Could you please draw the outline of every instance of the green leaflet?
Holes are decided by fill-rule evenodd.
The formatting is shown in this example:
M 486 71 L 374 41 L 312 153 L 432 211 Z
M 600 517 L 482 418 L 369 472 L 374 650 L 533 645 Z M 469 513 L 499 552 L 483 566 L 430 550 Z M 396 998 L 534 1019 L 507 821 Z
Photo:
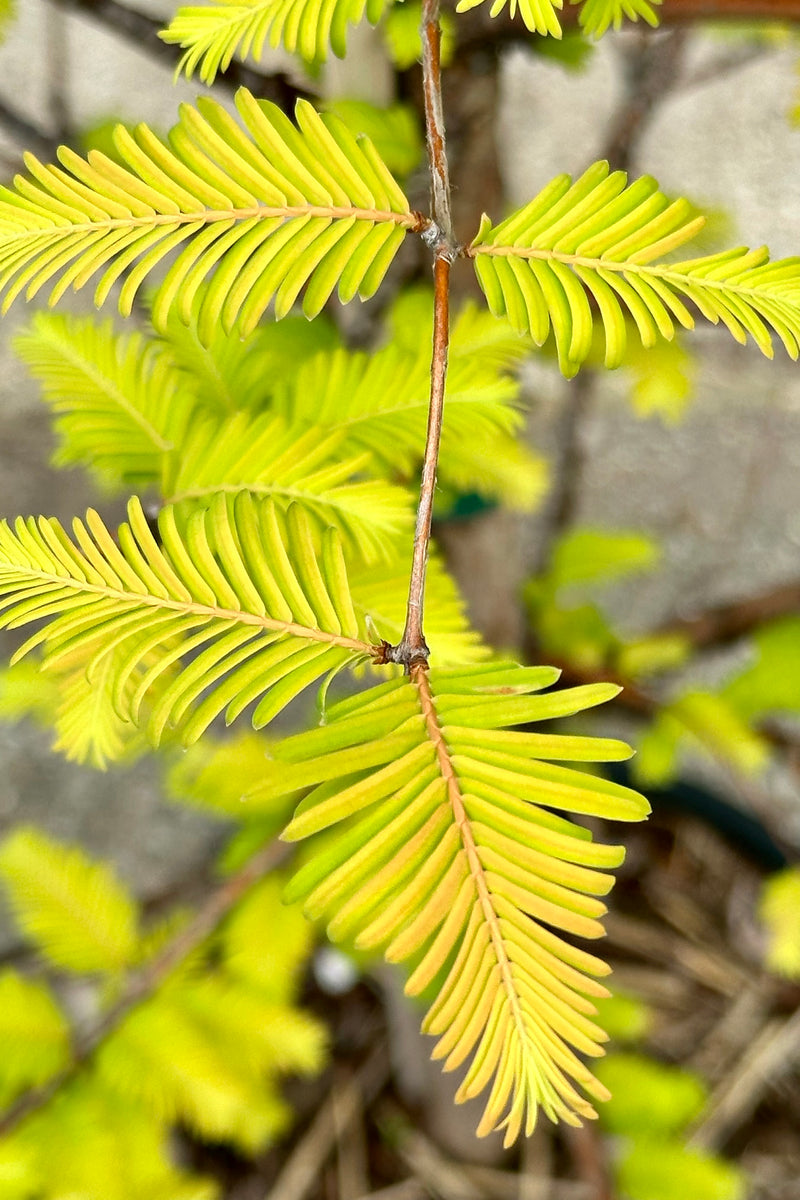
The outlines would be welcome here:
M 256 412 L 264 408 L 272 391 L 275 381 L 296 368 L 297 361 L 323 350 L 332 349 L 341 342 L 332 322 L 322 313 L 311 323 L 300 315 L 287 317 L 279 322 L 264 322 L 244 338 L 235 327 L 228 333 L 219 325 L 201 341 L 198 324 L 207 289 L 203 286 L 196 295 L 189 322 L 183 322 L 172 309 L 163 329 L 157 333 L 160 343 L 166 345 L 176 364 L 183 374 L 188 391 L 195 395 L 203 408 L 219 416 L 229 415 L 240 410 Z
M 14 339 L 14 349 L 41 384 L 43 395 L 55 416 L 54 426 L 61 445 L 54 458 L 55 465 L 86 465 L 105 487 L 136 486 L 157 480 L 164 457 L 182 444 L 195 407 L 191 397 L 184 396 L 185 388 L 171 356 L 162 348 L 146 341 L 141 333 L 116 334 L 110 321 L 99 324 L 95 320 L 58 314 L 35 313 L 29 329 Z
M 129 505 L 129 523 L 120 527 L 116 542 L 94 512 L 74 524 L 74 543 L 57 522 L 44 518 L 0 526 L 0 596 L 4 596 L 2 624 L 13 628 L 46 616 L 51 620 L 25 643 L 17 657 L 41 643 L 46 668 L 69 666 L 81 654 L 90 675 L 102 665 L 110 671 L 109 687 L 117 710 L 135 724 L 149 703 L 148 733 L 156 743 L 176 724 L 186 742 L 194 741 L 221 710 L 232 721 L 247 705 L 257 702 L 253 720 L 257 727 L 267 723 L 301 690 L 330 671 L 369 656 L 372 650 L 353 607 L 337 535 L 329 529 L 320 549 L 306 515 L 295 506 L 288 510 L 285 523 L 271 500 L 257 502 L 245 492 L 232 497 L 217 496 L 207 509 L 193 512 L 182 529 L 172 508 L 162 509 L 156 541 L 136 500 Z M 194 659 L 173 675 L 173 668 L 191 652 Z
M 343 439 L 339 432 L 320 437 L 318 426 L 289 425 L 280 416 L 239 413 L 223 419 L 208 416 L 195 420 L 178 454 L 164 459 L 161 486 L 165 501 L 186 508 L 209 505 L 216 494 L 244 490 L 256 496 L 270 496 L 283 508 L 295 503 L 301 506 L 321 534 L 330 524 L 339 530 L 349 548 L 367 564 L 392 556 L 398 536 L 409 533 L 413 524 L 412 493 L 384 481 L 360 478 L 368 458 L 336 455 Z
M 624 18 L 634 22 L 641 19 L 654 28 L 659 24 L 656 8 L 663 0 L 568 0 L 573 5 L 581 4 L 579 23 L 584 32 L 598 38 L 611 26 L 619 30 Z M 515 18 L 518 7 L 520 16 L 527 29 L 542 36 L 547 35 L 560 39 L 563 34 L 557 12 L 563 8 L 563 0 L 510 0 L 510 16 Z M 465 12 L 484 2 L 484 0 L 459 0 L 455 11 Z M 506 6 L 507 0 L 494 0 L 490 12 L 491 17 L 498 15 Z
M 423 457 L 430 384 L 430 365 L 420 351 L 419 323 L 406 330 L 404 343 L 416 342 L 414 351 L 393 342 L 370 354 L 339 349 L 317 355 L 302 363 L 293 378 L 277 386 L 273 407 L 287 419 L 341 434 L 341 453 L 370 455 L 373 470 L 391 477 L 413 475 Z M 507 351 L 508 329 L 493 357 L 484 358 L 480 348 L 491 339 L 477 337 L 454 340 L 447 381 L 447 417 L 442 434 L 441 480 L 447 485 L 463 491 L 475 490 L 499 498 L 518 509 L 530 510 L 541 497 L 546 477 L 542 463 L 520 445 L 518 434 L 524 419 L 517 406 L 519 386 L 498 364 L 508 365 L 524 356 L 526 343 L 520 343 L 516 359 Z M 430 308 L 423 318 L 427 327 L 431 319 Z
M 581 27 L 587 34 L 599 38 L 612 26 L 616 30 L 621 27 L 624 19 L 636 22 L 641 19 L 652 27 L 658 27 L 659 19 L 656 9 L 661 6 L 662 0 L 569 0 L 573 4 L 582 3 L 578 19 Z
M 12 909 L 21 928 L 53 964 L 71 972 L 118 971 L 131 965 L 135 958 L 138 939 L 138 920 L 136 906 L 126 890 L 106 865 L 92 862 L 78 848 L 64 848 L 33 829 L 19 828 L 0 844 L 0 877 L 5 885 Z
M 23 1089 L 41 1086 L 67 1064 L 69 1046 L 69 1030 L 65 1019 L 45 984 L 25 979 L 15 971 L 8 969 L 0 973 L 0 1044 L 2 1051 L 0 1062 L 0 1109 L 6 1108 Z
M 560 38 L 562 34 L 561 26 L 556 12 L 563 8 L 563 0 L 510 0 L 510 14 L 513 19 L 519 7 L 519 14 L 527 29 L 534 33 Z M 484 2 L 484 0 L 459 0 L 456 6 L 456 12 L 466 12 Z M 493 18 L 506 7 L 506 0 L 494 0 L 490 13 Z
M 592 1106 L 570 1080 L 595 1099 L 607 1094 L 574 1053 L 598 1054 L 604 1035 L 592 1018 L 591 997 L 606 994 L 592 977 L 607 971 L 599 960 L 567 943 L 561 933 L 598 937 L 604 905 L 594 897 L 608 892 L 612 878 L 604 872 L 622 861 L 620 848 L 593 844 L 590 833 L 552 809 L 635 821 L 645 816 L 649 807 L 639 794 L 592 775 L 548 764 L 535 756 L 590 760 L 625 756 L 623 744 L 495 729 L 577 710 L 610 697 L 615 690 L 600 686 L 530 696 L 554 681 L 549 670 L 491 663 L 470 670 L 420 670 L 329 707 L 325 726 L 274 745 L 261 789 L 267 797 L 310 786 L 283 836 L 290 841 L 335 827 L 289 885 L 286 898 L 304 899 L 308 915 L 326 920 L 331 937 L 356 936 L 358 946 L 383 949 L 390 961 L 409 961 L 413 969 L 406 990 L 419 993 L 444 971 L 444 981 L 423 1026 L 440 1038 L 434 1051 L 448 1069 L 470 1061 L 458 1098 L 467 1099 L 490 1088 L 479 1135 L 502 1126 L 509 1145 L 523 1129 L 530 1134 L 540 1105 L 550 1117 L 573 1121 L 593 1114 Z
M 101 1197 L 105 1200 L 133 1200 L 144 1195 L 150 1200 L 218 1200 L 219 1194 L 213 1181 L 176 1168 L 169 1153 L 169 1130 L 140 1107 L 130 1105 L 91 1077 L 64 1087 L 50 1104 L 30 1118 L 19 1131 L 0 1145 L 0 1181 L 9 1200 L 25 1200 L 32 1195 L 47 1197 Z M 18 1192 L 13 1186 L 22 1175 L 23 1183 Z
M 659 337 L 672 338 L 676 325 L 691 328 L 695 320 L 686 301 L 712 323 L 722 322 L 740 343 L 750 335 L 763 354 L 772 357 L 772 334 L 777 334 L 792 359 L 800 354 L 800 258 L 770 261 L 766 248 L 751 250 L 740 248 L 684 261 L 663 260 L 695 235 L 703 223 L 686 200 L 669 201 L 649 176 L 628 185 L 624 172 L 609 172 L 607 162 L 594 163 L 575 183 L 566 175 L 555 178 L 536 198 L 493 229 L 487 217 L 469 250 L 492 313 L 507 315 L 513 326 L 542 344 L 552 331 L 562 372 L 571 378 L 591 352 L 594 319 L 588 297 L 595 301 L 605 334 L 607 368 L 623 362 L 627 340 L 626 316 L 631 318 L 645 347 L 655 345 Z
M 166 503 L 181 503 L 183 511 L 210 503 L 216 493 L 246 490 L 261 496 L 272 496 L 283 509 L 295 502 L 302 505 L 321 532 L 330 524 L 339 529 L 350 549 L 367 563 L 388 558 L 398 537 L 410 530 L 413 522 L 411 494 L 387 482 L 363 478 L 368 457 L 338 455 L 344 435 L 334 431 L 322 439 L 314 425 L 288 425 L 278 416 L 210 412 L 201 401 L 202 378 L 181 370 L 171 351 L 172 341 L 146 341 L 140 333 L 118 334 L 109 321 L 99 326 L 89 319 L 38 312 L 28 331 L 16 339 L 15 348 L 42 385 L 45 398 L 57 416 L 55 424 L 61 441 L 57 464 L 81 463 L 112 489 L 133 484 L 157 484 Z M 218 368 L 218 383 L 223 380 L 230 348 L 242 345 L 239 337 L 218 335 L 206 355 Z M 239 377 L 247 386 L 248 368 L 242 358 L 236 364 L 228 386 L 238 388 Z M 272 366 L 265 334 L 253 340 L 267 351 L 260 364 L 262 372 Z
M 4 1140 L 0 1152 L 0 1185 L 22 1178 L 39 1195 L 101 1195 L 109 1200 L 212 1196 L 204 1182 L 176 1173 L 163 1152 L 170 1122 L 179 1120 L 202 1133 L 254 1153 L 285 1128 L 292 1114 L 278 1091 L 278 1077 L 284 1072 L 307 1074 L 320 1070 L 327 1049 L 324 1029 L 312 1016 L 295 1007 L 299 970 L 309 951 L 312 932 L 299 910 L 285 910 L 280 898 L 282 880 L 275 874 L 250 888 L 207 942 L 179 960 L 169 974 L 127 1011 L 113 1013 L 117 990 L 96 989 L 100 1021 L 109 1002 L 112 1014 L 90 1062 L 73 1058 L 73 1033 L 46 988 L 9 971 L 0 974 L 0 1105 L 6 1108 L 23 1088 L 38 1087 L 65 1071 L 54 1096 Z M 179 947 L 183 919 L 177 913 L 140 938 L 137 907 L 104 865 L 89 860 L 79 849 L 57 845 L 33 831 L 18 830 L 0 847 L 0 870 L 21 926 L 52 965 L 75 972 L 132 970 L 132 974 L 113 979 L 114 989 L 136 983 L 142 963 L 147 971 L 177 932 Z
M 226 70 L 234 56 L 259 59 L 266 45 L 275 48 L 279 45 L 309 61 L 327 59 L 329 46 L 339 58 L 345 55 L 347 24 L 358 24 L 364 16 L 374 25 L 392 0 L 218 0 L 202 5 L 180 7 L 167 29 L 160 34 L 164 41 L 178 44 L 186 51 L 178 67 L 190 77 L 198 70 L 203 83 L 211 84 L 218 72 Z
M 23 291 L 29 298 L 52 281 L 51 304 L 70 287 L 81 288 L 100 272 L 94 301 L 100 305 L 121 277 L 119 310 L 128 316 L 140 284 L 179 246 L 158 290 L 153 309 L 154 324 L 162 329 L 173 305 L 186 323 L 192 319 L 194 300 L 204 280 L 210 279 L 197 320 L 201 341 L 211 338 L 218 323 L 229 330 L 236 321 L 241 335 L 253 330 L 274 296 L 276 316 L 286 315 L 307 283 L 303 309 L 309 317 L 318 313 L 336 286 L 342 301 L 374 293 L 408 229 L 419 225 L 404 195 L 367 140 L 356 140 L 335 116 L 319 116 L 307 102 L 298 101 L 295 125 L 276 107 L 240 89 L 236 101 L 241 124 L 211 98 L 200 98 L 195 108 L 186 105 L 166 144 L 142 124 L 132 134 L 119 125 L 114 136 L 124 167 L 95 150 L 84 160 L 67 147 L 60 150 L 62 169 L 25 157 L 31 179 L 17 177 L 14 190 L 0 188 L 0 289 L 5 289 L 5 308 Z

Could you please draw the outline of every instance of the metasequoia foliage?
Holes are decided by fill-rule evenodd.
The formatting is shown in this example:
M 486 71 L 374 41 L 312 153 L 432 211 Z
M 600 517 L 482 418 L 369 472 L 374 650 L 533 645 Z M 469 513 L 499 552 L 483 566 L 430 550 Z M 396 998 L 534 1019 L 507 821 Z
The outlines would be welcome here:
M 106 994 L 106 1036 L 80 1078 L 77 1067 L 88 1048 L 71 1031 L 60 1003 L 42 981 L 26 979 L 12 968 L 0 973 L 0 1101 L 5 1109 L 25 1088 L 47 1088 L 60 1081 L 49 1102 L 0 1142 L 0 1183 L 4 1197 L 23 1200 L 33 1196 L 96 1195 L 122 1200 L 147 1196 L 160 1200 L 211 1200 L 219 1194 L 213 1183 L 171 1164 L 167 1146 L 170 1124 L 177 1121 L 208 1139 L 228 1141 L 249 1154 L 281 1132 L 292 1115 L 279 1092 L 279 1076 L 287 1072 L 316 1072 L 324 1056 L 325 1032 L 316 1020 L 295 1006 L 299 967 L 308 951 L 311 931 L 298 907 L 281 905 L 282 879 L 276 875 L 255 884 L 206 942 L 194 945 L 191 958 L 165 971 L 160 955 L 187 926 L 185 913 L 144 929 L 144 914 L 108 866 L 90 860 L 80 848 L 60 845 L 32 829 L 18 828 L 0 845 L 0 878 L 18 925 L 38 951 L 45 966 L 72 977 L 86 990 L 99 979 Z M 125 1001 L 126 984 L 153 972 L 161 985 L 136 1006 Z M 253 928 L 271 927 L 267 972 L 262 938 L 252 938 Z
M 192 744 L 221 713 L 229 723 L 248 710 L 256 730 L 266 726 L 311 684 L 321 684 L 325 720 L 317 727 L 274 743 L 244 798 L 255 810 L 295 805 L 286 840 L 322 835 L 288 891 L 330 930 L 409 965 L 408 991 L 430 1000 L 425 1023 L 448 1070 L 469 1061 L 459 1099 L 488 1091 L 479 1133 L 504 1127 L 507 1143 L 532 1130 L 539 1107 L 552 1117 L 578 1123 L 606 1093 L 579 1056 L 600 1054 L 604 1033 L 592 1019 L 606 966 L 565 936 L 596 937 L 620 848 L 598 844 L 572 815 L 638 821 L 648 810 L 639 794 L 560 762 L 604 762 L 628 755 L 622 743 L 517 728 L 579 712 L 616 694 L 604 684 L 550 691 L 558 672 L 489 660 L 428 546 L 443 409 L 442 474 L 526 508 L 536 496 L 535 464 L 517 448 L 507 327 L 494 339 L 470 310 L 449 325 L 449 268 L 458 255 L 471 261 L 491 311 L 540 346 L 552 339 L 563 374 L 571 377 L 589 357 L 594 329 L 603 329 L 606 366 L 620 365 L 631 333 L 646 347 L 693 323 L 695 311 L 771 356 L 774 333 L 794 359 L 800 349 L 800 260 L 771 261 L 763 248 L 673 260 L 703 225 L 684 200 L 668 201 L 651 178 L 634 181 L 598 162 L 576 181 L 560 175 L 526 206 L 462 244 L 452 232 L 439 77 L 437 5 L 430 0 L 423 9 L 423 71 L 433 203 L 430 215 L 415 212 L 370 140 L 300 100 L 293 118 L 240 89 L 235 117 L 209 97 L 187 106 L 166 141 L 143 126 L 115 132 L 116 157 L 61 149 L 57 166 L 26 157 L 28 174 L 0 191 L 0 285 L 6 304 L 50 287 L 50 304 L 93 281 L 98 305 L 112 295 L 127 316 L 141 286 L 158 278 L 149 304 L 156 337 L 41 317 L 20 343 L 55 411 L 63 461 L 90 463 L 111 486 L 153 485 L 161 498 L 153 522 L 135 497 L 115 534 L 93 510 L 68 533 L 55 519 L 31 518 L 0 529 L 0 593 L 4 626 L 37 625 L 17 657 L 35 649 L 71 707 L 103 731 L 80 751 L 100 763 L 126 741 L 125 729 Z M 368 358 L 323 337 L 303 365 L 263 395 L 238 340 L 270 359 L 263 313 L 318 315 L 336 291 L 341 302 L 372 296 L 406 236 L 420 235 L 434 258 L 433 357 L 426 356 L 420 322 L 395 316 L 394 338 Z M 209 81 L 236 53 L 259 52 L 268 38 L 315 59 L 343 48 L 346 25 L 365 14 L 361 1 L 257 0 L 181 9 L 165 36 L 186 48 L 185 67 Z M 625 15 L 655 22 L 657 8 L 643 0 L 587 0 L 580 11 L 586 28 L 598 34 Z M 147 1007 L 132 1018 L 132 1041 L 104 1047 L 97 1068 L 118 1085 L 147 1036 Z M 529 28 L 558 37 L 558 0 L 524 0 L 519 11 Z M 406 485 L 423 462 L 405 627 L 402 573 L 413 510 Z M 331 702 L 328 687 L 347 668 L 370 674 L 366 691 Z M 161 1115 L 182 1113 L 178 1080 Z M 59 735 L 69 747 L 79 739 L 62 713 Z M 174 1015 L 160 1011 L 159 1030 L 169 1040 Z

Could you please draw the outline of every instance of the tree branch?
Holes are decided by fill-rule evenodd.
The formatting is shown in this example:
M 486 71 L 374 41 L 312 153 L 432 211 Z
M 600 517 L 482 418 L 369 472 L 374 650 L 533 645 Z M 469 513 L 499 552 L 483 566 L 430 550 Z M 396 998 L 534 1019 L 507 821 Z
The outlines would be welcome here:
M 181 52 L 179 48 L 166 43 L 157 36 L 163 26 L 163 22 L 131 8 L 117 0 L 50 0 L 51 4 L 64 10 L 83 14 L 142 49 L 154 60 L 163 63 L 173 70 L 177 66 Z M 234 59 L 226 70 L 217 77 L 217 84 L 232 89 L 243 86 L 261 98 L 270 100 L 289 113 L 293 113 L 295 101 L 301 97 L 307 98 L 312 95 L 308 90 L 296 84 L 283 72 L 264 73 Z
M 727 644 L 754 632 L 764 622 L 792 615 L 800 615 L 800 581 L 779 586 L 741 601 L 712 607 L 696 616 L 670 622 L 655 633 L 676 633 L 688 638 L 696 648 Z
M 155 958 L 140 970 L 131 974 L 120 997 L 85 1035 L 75 1041 L 71 1063 L 42 1087 L 24 1094 L 0 1120 L 0 1137 L 7 1135 L 25 1118 L 46 1106 L 93 1058 L 101 1046 L 120 1026 L 132 1010 L 151 997 L 174 969 L 213 935 L 233 908 L 250 888 L 265 875 L 278 867 L 291 852 L 291 848 L 277 842 L 271 842 L 256 854 L 237 872 L 225 881 L 208 899 L 192 919 Z
M 430 402 L 412 561 L 405 629 L 401 641 L 395 646 L 386 648 L 386 660 L 401 663 L 409 672 L 413 666 L 427 666 L 429 651 L 423 632 L 424 591 L 444 405 L 449 339 L 449 287 L 451 262 L 458 252 L 452 229 L 449 178 L 442 107 L 440 64 L 440 29 L 438 0 L 424 0 L 422 13 L 423 85 L 429 170 L 431 183 L 432 223 L 421 235 L 434 251 L 434 304 Z

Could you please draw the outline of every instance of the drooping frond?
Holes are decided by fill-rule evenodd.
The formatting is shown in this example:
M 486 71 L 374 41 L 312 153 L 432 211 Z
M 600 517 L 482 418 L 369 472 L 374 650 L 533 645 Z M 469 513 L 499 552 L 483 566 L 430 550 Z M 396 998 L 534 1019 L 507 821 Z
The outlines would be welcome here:
M 127 315 L 140 284 L 176 250 L 152 307 L 155 325 L 162 327 L 173 304 L 188 322 L 198 287 L 210 278 L 199 316 L 200 337 L 204 340 L 220 322 L 227 329 L 237 320 L 241 335 L 254 328 L 273 296 L 277 317 L 287 314 L 305 285 L 304 310 L 309 317 L 318 313 L 336 286 L 341 301 L 373 294 L 408 229 L 420 226 L 404 195 L 367 139 L 356 140 L 336 117 L 317 114 L 307 102 L 297 101 L 296 126 L 276 107 L 240 89 L 235 100 L 242 125 L 211 98 L 199 98 L 196 108 L 186 105 L 166 144 L 142 124 L 132 134 L 120 125 L 114 141 L 125 168 L 95 150 L 85 160 L 66 147 L 59 151 L 61 167 L 43 165 L 31 155 L 25 160 L 32 179 L 17 176 L 14 190 L 0 189 L 0 289 L 6 290 L 5 308 L 24 290 L 29 298 L 52 281 L 51 304 L 70 286 L 80 288 L 100 272 L 94 299 L 101 304 L 122 277 L 119 308 Z
M 55 427 L 60 443 L 54 459 L 58 465 L 80 464 L 92 470 L 104 484 L 113 486 L 151 484 L 159 479 L 164 458 L 182 445 L 196 403 L 167 350 L 145 339 L 141 333 L 117 334 L 110 321 L 98 325 L 93 319 L 37 312 L 28 329 L 14 339 L 14 349 L 41 385 L 44 398 L 55 414 Z
M 135 957 L 138 939 L 137 905 L 105 864 L 89 860 L 79 848 L 60 846 L 36 830 L 19 827 L 0 846 L 0 878 L 5 886 L 12 910 L 21 928 L 42 953 L 58 967 L 75 972 L 115 971 L 129 966 Z
M 255 418 L 244 412 L 221 420 L 211 417 L 194 421 L 179 454 L 166 460 L 161 490 L 167 502 L 183 508 L 209 504 L 216 494 L 246 490 L 257 496 L 271 496 L 282 509 L 298 502 L 321 530 L 334 525 L 360 557 L 369 562 L 387 558 L 398 535 L 411 529 L 413 522 L 411 493 L 383 481 L 358 479 L 370 457 L 337 459 L 336 452 L 343 439 L 341 433 L 322 434 L 317 427 L 287 425 L 281 417 L 267 414 Z
M 225 71 L 234 57 L 260 59 L 266 45 L 274 48 L 280 45 L 310 61 L 325 61 L 330 47 L 338 57 L 345 57 L 347 24 L 358 24 L 364 16 L 374 25 L 392 0 L 208 0 L 204 4 L 179 7 L 168 28 L 159 35 L 166 42 L 179 45 L 185 52 L 178 67 L 191 77 L 197 70 L 204 83 L 211 84 L 219 71 Z
M 420 353 L 414 354 L 390 344 L 369 355 L 342 349 L 316 356 L 299 367 L 294 378 L 277 387 L 273 406 L 287 418 L 344 434 L 342 452 L 357 454 L 369 452 L 376 467 L 389 476 L 413 474 L 423 459 L 430 387 L 430 365 Z M 520 389 L 514 379 L 474 356 L 456 352 L 450 357 L 439 475 L 442 481 L 464 490 L 480 490 L 522 508 L 530 508 L 542 493 L 543 473 L 540 462 L 522 448 L 514 435 L 524 420 L 515 403 Z
M 46 667 L 57 668 L 85 649 L 95 650 L 85 669 L 91 672 L 113 654 L 113 700 L 119 711 L 136 725 L 151 700 L 146 730 L 157 743 L 171 724 L 179 725 L 185 742 L 193 742 L 222 710 L 231 721 L 254 702 L 253 725 L 264 726 L 311 682 L 372 652 L 353 607 L 338 534 L 327 529 L 319 549 L 306 514 L 295 504 L 283 518 L 273 502 L 241 493 L 232 498 L 219 494 L 207 509 L 195 511 L 181 528 L 174 507 L 161 509 L 157 542 L 136 499 L 129 504 L 129 520 L 113 538 L 94 511 L 73 525 L 73 542 L 56 521 L 42 518 L 0 525 L 0 624 L 14 628 L 46 617 L 49 621 L 24 644 L 17 657 L 41 643 Z M 143 671 L 131 697 L 129 679 L 139 670 Z M 175 663 L 183 668 L 170 678 Z
M 702 217 L 692 218 L 688 201 L 669 202 L 649 176 L 626 186 L 626 175 L 601 162 L 592 166 L 575 183 L 566 175 L 557 177 L 531 202 L 493 229 L 487 217 L 469 251 L 492 312 L 507 315 L 516 329 L 529 332 L 540 345 L 553 330 L 562 372 L 571 377 L 590 352 L 594 318 L 590 301 L 594 301 L 605 331 L 607 367 L 621 363 L 626 346 L 626 314 L 631 317 L 645 346 L 654 344 L 659 334 L 670 339 L 677 323 L 690 329 L 694 317 L 684 301 L 689 300 L 710 322 L 723 322 L 740 343 L 750 334 L 761 351 L 771 358 L 773 330 L 794 359 L 800 350 L 800 257 L 770 262 L 766 247 L 750 251 L 742 248 L 682 261 L 664 261 L 664 257 L 688 241 L 702 225 Z
M 607 892 L 613 879 L 605 872 L 622 861 L 622 848 L 594 844 L 588 830 L 551 810 L 623 820 L 640 820 L 648 810 L 647 801 L 631 790 L 557 764 L 559 760 L 608 761 L 629 756 L 621 742 L 516 731 L 508 727 L 568 715 L 612 697 L 617 689 L 604 684 L 536 695 L 556 680 L 557 670 L 490 663 L 479 667 L 413 673 L 331 706 L 323 726 L 275 745 L 253 800 L 307 792 L 283 836 L 292 841 L 344 823 L 290 883 L 289 898 L 304 898 L 308 915 L 326 920 L 332 938 L 355 936 L 358 947 L 384 950 L 389 961 L 410 963 L 409 994 L 424 993 L 438 981 L 438 992 L 422 1027 L 439 1038 L 434 1053 L 449 1070 L 472 1058 L 458 1097 L 464 1101 L 490 1088 L 479 1135 L 504 1126 L 508 1143 L 533 1129 L 537 1108 L 572 1123 L 595 1112 L 569 1079 L 594 1099 L 607 1095 L 574 1052 L 597 1055 L 605 1035 L 592 1021 L 594 998 L 608 993 L 594 978 L 607 973 L 606 965 L 562 936 L 599 937 L 604 906 L 596 897 Z
M 571 0 L 572 4 L 581 4 L 578 20 L 582 29 L 591 36 L 600 37 L 612 26 L 618 30 L 625 19 L 635 22 L 641 18 L 654 29 L 660 23 L 656 10 L 661 4 L 663 0 Z
M 562 32 L 557 12 L 563 8 L 563 0 L 493 0 L 489 16 L 494 17 L 504 10 L 508 2 L 510 15 L 514 19 L 519 8 L 519 14 L 527 29 L 536 34 L 561 38 Z M 468 11 L 484 2 L 484 0 L 458 0 L 456 11 L 460 13 Z

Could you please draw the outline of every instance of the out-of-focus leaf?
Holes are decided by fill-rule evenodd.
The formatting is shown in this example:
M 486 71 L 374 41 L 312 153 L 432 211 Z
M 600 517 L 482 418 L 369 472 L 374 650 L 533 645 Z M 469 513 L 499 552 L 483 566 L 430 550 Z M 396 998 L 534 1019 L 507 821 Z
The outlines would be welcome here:
M 418 166 L 424 150 L 424 144 L 418 120 L 412 108 L 405 104 L 396 104 L 384 108 L 362 100 L 338 99 L 325 105 L 326 111 L 335 113 L 345 124 L 354 136 L 366 135 L 372 141 L 389 170 L 398 177 L 405 178 Z
M 672 1136 L 684 1129 L 701 1111 L 707 1099 L 707 1090 L 700 1077 L 682 1069 L 660 1063 L 646 1056 L 629 1053 L 610 1054 L 596 1064 L 597 1075 L 612 1093 L 612 1099 L 601 1108 L 601 1120 L 612 1133 L 627 1135 L 644 1135 L 655 1138 Z
M 768 715 L 800 712 L 800 617 L 791 616 L 772 622 L 757 630 L 754 636 L 755 661 L 727 684 L 722 693 L 725 700 L 743 719 L 756 720 Z
M 420 34 L 422 6 L 419 0 L 412 0 L 412 2 L 396 4 L 391 7 L 386 15 L 383 25 L 384 35 L 389 56 L 396 67 L 405 71 L 421 60 L 422 51 Z M 451 12 L 446 10 L 440 13 L 440 21 L 442 30 L 441 55 L 441 65 L 446 68 L 452 60 L 455 49 L 455 22 Z
M 627 1200 L 746 1200 L 746 1178 L 735 1166 L 719 1158 L 705 1155 L 676 1143 L 665 1143 L 652 1139 L 635 1141 L 619 1161 L 615 1174 L 618 1188 Z
M 773 875 L 764 883 L 759 906 L 759 916 L 766 929 L 767 941 L 765 958 L 768 969 L 777 974 L 793 979 L 800 979 L 800 867 L 791 867 Z
M 67 1064 L 69 1050 L 69 1034 L 67 1022 L 44 984 L 25 979 L 14 970 L 6 970 L 0 976 L 0 1107 L 5 1107 L 21 1089 L 40 1086 Z M 0 1196 L 6 1196 L 2 1189 L 2 1169 L 0 1165 Z
M 598 1022 L 614 1042 L 633 1043 L 642 1039 L 649 1031 L 652 1021 L 652 1015 L 648 1006 L 635 996 L 616 990 L 612 995 L 595 1000 Z
M 55 966 L 74 972 L 117 971 L 131 964 L 136 956 L 138 936 L 138 911 L 132 897 L 106 864 L 91 860 L 79 847 L 61 845 L 32 828 L 18 828 L 0 844 L 0 873 L 20 928 Z
M 560 540 L 554 552 L 550 574 L 553 589 L 557 591 L 563 588 L 591 584 L 612 582 L 632 574 L 652 569 L 659 561 L 660 551 L 653 539 L 639 531 L 597 529 L 579 526 L 571 530 Z
M 747 774 L 755 774 L 765 766 L 770 755 L 767 742 L 750 728 L 724 697 L 706 691 L 691 691 L 669 705 L 671 713 L 699 743 L 713 754 L 724 759 L 737 769 Z
M 627 643 L 620 648 L 617 658 L 617 668 L 620 674 L 627 678 L 636 679 L 652 676 L 684 665 L 690 656 L 692 648 L 690 640 L 686 636 L 679 633 L 665 633 L 641 638 Z
M 658 416 L 667 424 L 675 425 L 682 419 L 693 392 L 695 379 L 695 360 L 679 338 L 671 340 L 659 339 L 653 346 L 646 349 L 632 337 L 629 341 L 623 368 L 627 370 L 631 379 L 631 403 L 636 413 L 643 417 Z
M 638 740 L 636 756 L 633 761 L 633 772 L 638 785 L 644 787 L 663 787 L 674 779 L 677 773 L 679 744 L 684 731 L 680 722 L 666 710 L 662 710 Z

